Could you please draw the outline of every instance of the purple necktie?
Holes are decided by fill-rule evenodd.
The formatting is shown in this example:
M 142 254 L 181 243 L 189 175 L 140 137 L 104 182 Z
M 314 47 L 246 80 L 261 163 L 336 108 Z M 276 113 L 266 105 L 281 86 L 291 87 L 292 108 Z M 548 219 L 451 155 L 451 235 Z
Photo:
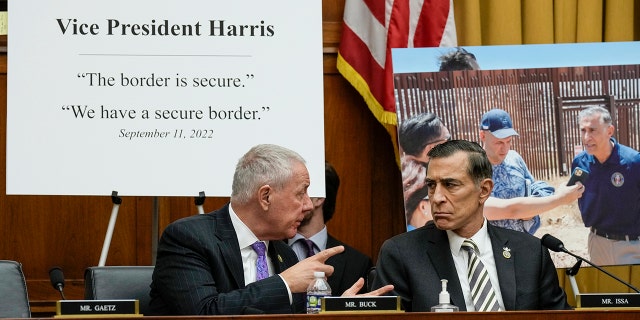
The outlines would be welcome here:
M 308 239 L 304 239 L 305 242 L 307 247 L 307 257 L 311 257 L 311 256 L 315 255 L 314 247 L 314 243 L 313 241 Z
M 256 281 L 269 277 L 268 268 L 266 258 L 266 244 L 260 241 L 257 241 L 251 245 L 251 246 L 258 256 L 256 267 L 257 269 Z

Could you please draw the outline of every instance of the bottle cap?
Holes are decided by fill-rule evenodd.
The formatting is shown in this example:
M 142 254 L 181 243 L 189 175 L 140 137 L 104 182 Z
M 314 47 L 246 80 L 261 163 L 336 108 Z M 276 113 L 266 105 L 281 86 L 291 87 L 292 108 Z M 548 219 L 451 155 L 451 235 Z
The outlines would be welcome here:
M 314 273 L 314 277 L 317 278 L 323 278 L 325 277 L 325 273 L 321 271 L 315 271 Z
M 450 295 L 447 290 L 447 284 L 448 280 L 446 279 L 441 279 L 442 286 L 442 290 L 440 294 L 439 295 L 439 304 L 450 304 Z

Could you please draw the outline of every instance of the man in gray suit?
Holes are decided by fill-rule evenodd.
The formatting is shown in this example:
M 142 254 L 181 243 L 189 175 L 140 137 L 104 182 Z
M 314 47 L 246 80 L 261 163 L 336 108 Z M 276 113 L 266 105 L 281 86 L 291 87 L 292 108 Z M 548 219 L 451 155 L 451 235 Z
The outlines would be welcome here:
M 269 313 L 297 313 L 304 312 L 306 288 L 313 279 L 313 271 L 321 271 L 330 276 L 334 268 L 324 263 L 327 259 L 343 251 L 341 246 L 330 248 L 300 262 L 289 246 L 279 239 L 288 239 L 295 235 L 305 213 L 313 208 L 307 190 L 310 184 L 310 178 L 303 158 L 291 150 L 274 145 L 258 145 L 249 150 L 238 162 L 233 179 L 230 203 L 211 213 L 192 216 L 175 221 L 166 228 L 158 244 L 156 263 L 152 279 L 150 308 L 153 315 L 207 315 Z M 344 295 L 353 295 L 365 284 L 363 279 L 346 291 Z M 378 295 L 387 292 L 392 288 L 384 288 L 369 294 Z
M 377 275 L 373 284 L 374 288 L 393 283 L 395 289 L 391 293 L 401 297 L 405 311 L 430 311 L 431 306 L 437 306 L 441 279 L 447 279 L 451 302 L 463 311 L 476 311 L 472 289 L 475 281 L 467 277 L 468 263 L 480 261 L 490 280 L 485 289 L 489 286 L 494 293 L 495 310 L 518 310 L 569 309 L 564 291 L 560 288 L 555 268 L 548 251 L 537 238 L 528 234 L 492 226 L 483 215 L 483 207 L 492 190 L 492 167 L 482 147 L 476 143 L 462 140 L 452 140 L 434 147 L 428 154 L 430 158 L 426 180 L 434 220 L 422 228 L 396 236 L 386 241 L 381 248 L 377 265 Z M 478 246 L 475 250 L 467 249 L 465 245 L 470 240 Z

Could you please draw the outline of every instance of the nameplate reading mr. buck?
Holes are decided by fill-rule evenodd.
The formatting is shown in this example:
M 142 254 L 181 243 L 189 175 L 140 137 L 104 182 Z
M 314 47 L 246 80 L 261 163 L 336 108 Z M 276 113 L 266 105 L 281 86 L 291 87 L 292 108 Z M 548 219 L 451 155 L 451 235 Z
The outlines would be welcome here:
M 343 312 L 402 312 L 400 305 L 400 299 L 396 296 L 377 296 L 375 297 L 324 297 L 322 303 L 322 313 Z

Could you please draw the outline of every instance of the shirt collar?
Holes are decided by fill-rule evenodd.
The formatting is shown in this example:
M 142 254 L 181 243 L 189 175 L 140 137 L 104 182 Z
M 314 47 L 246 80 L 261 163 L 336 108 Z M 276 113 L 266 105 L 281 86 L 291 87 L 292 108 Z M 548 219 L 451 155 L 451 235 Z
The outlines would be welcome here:
M 326 225 L 325 225 L 322 230 L 310 237 L 309 240 L 313 241 L 320 251 L 325 250 L 328 237 L 328 233 Z M 306 239 L 304 236 L 299 233 L 297 233 L 294 237 L 288 240 L 288 244 L 291 245 L 300 239 Z
M 229 210 L 231 221 L 236 233 L 238 240 L 239 247 L 241 250 L 250 246 L 257 241 L 261 241 L 249 228 L 237 215 L 233 209 L 231 205 L 229 205 Z M 269 241 L 263 241 L 268 249 Z
M 483 251 L 483 248 L 490 248 L 490 240 L 488 235 L 487 226 L 487 221 L 484 217 L 483 225 L 470 239 L 474 241 L 478 247 L 480 251 Z M 449 241 L 450 248 L 451 252 L 455 255 L 459 255 L 462 253 L 461 249 L 463 241 L 468 238 L 462 237 L 450 230 L 446 230 Z

